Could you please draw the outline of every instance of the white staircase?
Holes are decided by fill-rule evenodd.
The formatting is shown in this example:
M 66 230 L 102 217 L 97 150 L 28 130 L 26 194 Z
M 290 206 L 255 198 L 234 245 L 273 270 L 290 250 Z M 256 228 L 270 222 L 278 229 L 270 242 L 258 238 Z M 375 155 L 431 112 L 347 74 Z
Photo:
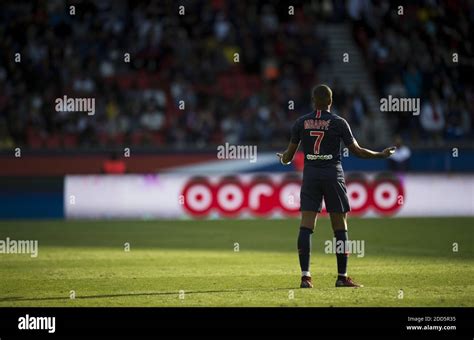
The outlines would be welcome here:
M 368 107 L 374 114 L 374 119 L 378 119 L 380 125 L 385 127 L 384 131 L 387 139 L 391 136 L 387 129 L 388 125 L 384 116 L 380 111 L 380 99 L 376 92 L 372 79 L 370 77 L 370 73 L 364 61 L 364 58 L 359 48 L 353 39 L 351 29 L 349 24 L 328 24 L 317 28 L 321 34 L 329 39 L 329 55 L 330 63 L 321 66 L 319 76 L 320 82 L 324 83 L 333 84 L 337 78 L 339 85 L 344 87 L 348 91 L 353 91 L 357 86 L 366 99 Z M 348 53 L 348 61 L 344 62 L 345 53 Z

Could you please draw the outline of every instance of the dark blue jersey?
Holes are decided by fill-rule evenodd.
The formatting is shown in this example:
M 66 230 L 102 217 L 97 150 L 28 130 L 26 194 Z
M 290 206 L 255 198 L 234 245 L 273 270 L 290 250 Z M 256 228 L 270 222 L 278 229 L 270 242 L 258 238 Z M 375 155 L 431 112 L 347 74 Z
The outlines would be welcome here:
M 311 179 L 339 179 L 344 178 L 341 162 L 342 142 L 347 146 L 351 145 L 354 140 L 351 130 L 346 120 L 335 114 L 325 111 L 318 110 L 298 118 L 294 124 L 291 131 L 291 142 L 296 144 L 301 141 L 301 147 L 304 154 L 304 178 Z

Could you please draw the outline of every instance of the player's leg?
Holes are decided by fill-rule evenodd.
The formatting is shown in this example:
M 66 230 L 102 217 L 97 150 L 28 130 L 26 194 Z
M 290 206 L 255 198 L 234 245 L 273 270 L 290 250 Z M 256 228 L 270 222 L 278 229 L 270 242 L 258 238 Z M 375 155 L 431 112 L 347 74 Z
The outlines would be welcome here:
M 336 287 L 363 287 L 355 282 L 347 275 L 348 254 L 346 250 L 346 244 L 348 240 L 347 221 L 347 213 L 343 212 L 344 213 L 330 213 L 331 223 L 334 232 L 334 236 L 336 241 L 336 253 L 338 276 L 336 282 Z M 338 247 L 339 244 L 342 244 L 343 246 Z M 338 251 L 338 250 L 342 248 L 342 251 Z
M 324 188 L 324 197 L 327 210 L 330 214 L 331 222 L 336 242 L 336 253 L 338 276 L 336 282 L 336 287 L 360 287 L 347 275 L 348 253 L 346 251 L 347 247 L 346 246 L 348 240 L 347 223 L 347 212 L 350 211 L 350 207 L 347 195 L 347 191 L 343 180 L 336 180 L 334 181 L 326 181 Z M 342 244 L 342 246 L 337 247 L 337 246 Z
M 315 222 L 317 218 L 317 212 L 311 211 L 302 211 L 301 222 L 297 242 L 299 260 L 303 281 L 310 281 L 304 284 L 302 281 L 302 286 L 311 284 L 310 264 L 311 244 L 311 237 L 315 226 Z
M 332 212 L 334 213 L 330 213 L 331 224 L 334 233 L 334 237 L 337 245 L 343 244 L 344 252 L 336 251 L 337 264 L 338 278 L 347 277 L 347 269 L 348 255 L 345 250 L 346 248 L 346 241 L 348 240 L 347 223 L 347 213 L 336 213 Z M 336 247 L 336 250 L 341 250 L 341 247 Z
M 297 243 L 299 260 L 302 276 L 300 288 L 313 288 L 310 270 L 311 238 L 317 218 L 317 214 L 321 211 L 322 203 L 322 193 L 316 182 L 310 181 L 306 183 L 303 181 L 300 198 L 301 209 L 301 220 Z

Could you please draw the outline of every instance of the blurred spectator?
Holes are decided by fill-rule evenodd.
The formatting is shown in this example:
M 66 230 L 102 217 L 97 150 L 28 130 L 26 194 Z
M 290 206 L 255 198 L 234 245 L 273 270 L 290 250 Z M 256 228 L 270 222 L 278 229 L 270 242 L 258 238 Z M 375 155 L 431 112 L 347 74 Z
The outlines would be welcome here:
M 363 144 L 368 145 L 372 145 L 376 147 L 382 146 L 383 139 L 384 137 L 381 131 L 386 131 L 386 127 L 383 123 L 383 119 L 377 117 L 373 112 L 369 110 L 366 115 L 366 119 L 363 120 L 360 129 L 360 134 L 356 134 L 356 136 L 360 135 L 360 140 Z
M 436 94 L 437 93 L 432 93 L 429 101 L 425 102 L 422 106 L 420 116 L 420 122 L 423 129 L 427 132 L 430 139 L 438 142 L 441 137 L 441 133 L 445 125 L 444 110 Z
M 456 139 L 458 140 L 467 137 L 469 133 L 471 125 L 471 118 L 469 112 L 465 108 L 465 107 L 459 100 L 457 101 L 453 99 L 450 103 L 448 109 L 447 121 L 446 134 L 446 139 Z
M 404 145 L 402 140 L 400 136 L 396 136 L 394 144 L 397 148 L 395 152 L 388 160 L 389 164 L 389 168 L 393 171 L 397 171 L 398 172 L 402 171 L 407 171 L 409 168 L 409 162 L 411 155 L 411 151 L 408 146 Z
M 164 121 L 165 119 L 164 114 L 152 100 L 150 100 L 147 105 L 144 112 L 141 116 L 140 121 L 141 125 L 145 130 L 152 131 L 158 131 L 162 129 L 164 125 Z
M 407 96 L 407 92 L 406 88 L 403 84 L 399 75 L 396 75 L 393 81 L 389 85 L 386 90 L 385 95 L 387 96 L 391 95 L 393 97 L 398 98 L 402 98 Z
M 422 76 L 420 71 L 411 63 L 408 68 L 403 75 L 404 83 L 408 97 L 413 98 L 420 98 L 422 91 Z
M 0 150 L 5 149 L 12 149 L 14 146 L 14 142 L 12 138 L 9 134 L 5 124 L 4 122 L 0 122 Z
M 368 108 L 364 98 L 360 92 L 359 87 L 356 87 L 353 94 L 350 99 L 349 122 L 355 127 L 359 127 L 364 120 L 364 116 Z
M 124 161 L 124 160 L 118 158 L 118 153 L 114 152 L 113 154 L 112 152 L 110 159 L 104 161 L 102 169 L 102 172 L 106 174 L 124 174 L 126 171 L 126 165 Z

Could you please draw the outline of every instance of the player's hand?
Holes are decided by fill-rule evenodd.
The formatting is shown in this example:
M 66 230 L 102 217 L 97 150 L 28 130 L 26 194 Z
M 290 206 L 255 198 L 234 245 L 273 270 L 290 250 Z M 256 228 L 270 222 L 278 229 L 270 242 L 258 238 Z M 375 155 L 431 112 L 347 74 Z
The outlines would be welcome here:
M 388 158 L 389 157 L 395 153 L 396 147 L 394 146 L 390 147 L 389 147 L 383 150 L 382 153 L 384 157 L 384 158 Z
M 285 163 L 283 162 L 283 158 L 284 154 L 282 153 L 276 153 L 276 154 L 279 159 L 281 163 L 281 164 L 286 165 L 290 164 L 292 162 Z

